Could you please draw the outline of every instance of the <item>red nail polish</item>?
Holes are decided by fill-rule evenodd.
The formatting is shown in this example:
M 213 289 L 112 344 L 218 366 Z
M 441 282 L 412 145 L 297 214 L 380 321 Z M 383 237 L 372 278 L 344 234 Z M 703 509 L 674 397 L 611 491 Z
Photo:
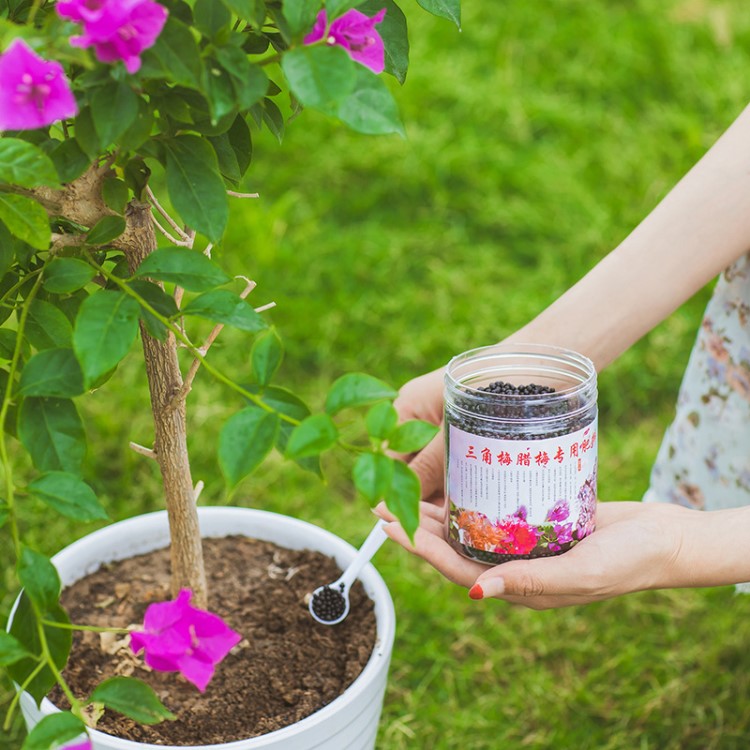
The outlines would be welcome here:
M 484 597 L 484 593 L 480 584 L 475 583 L 469 591 L 469 597 L 475 600 L 479 600 Z

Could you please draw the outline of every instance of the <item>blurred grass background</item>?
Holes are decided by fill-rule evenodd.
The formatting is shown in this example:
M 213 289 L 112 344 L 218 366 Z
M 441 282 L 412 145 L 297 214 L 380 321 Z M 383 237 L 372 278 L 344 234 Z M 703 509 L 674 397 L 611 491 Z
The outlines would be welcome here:
M 396 385 L 445 363 L 454 353 L 501 339 L 546 306 L 627 235 L 736 117 L 750 97 L 750 6 L 743 0 L 521 0 L 465 4 L 462 32 L 404 0 L 412 37 L 411 68 L 404 88 L 395 87 L 408 138 L 360 136 L 307 111 L 291 124 L 282 147 L 265 134 L 255 140 L 255 159 L 244 188 L 261 193 L 260 200 L 236 202 L 222 261 L 227 269 L 256 279 L 255 304 L 277 301 L 270 315 L 285 340 L 287 355 L 279 380 L 320 408 L 331 380 L 347 371 L 366 371 Z M 398 547 L 385 545 L 375 560 L 396 601 L 398 628 L 378 750 L 531 748 L 676 749 L 747 748 L 750 744 L 750 600 L 725 589 L 644 593 L 588 607 L 543 613 L 514 609 L 497 602 L 476 603 Z M 710 290 L 705 289 L 600 375 L 600 496 L 607 500 L 640 499 Z M 326 485 L 275 455 L 230 498 L 223 489 L 215 457 L 218 428 L 238 406 L 233 396 L 202 374 L 190 398 L 194 478 L 207 481 L 201 503 L 236 503 L 284 512 L 324 526 L 358 545 L 373 523 L 365 503 L 352 495 L 346 455 L 328 459 Z M 105 388 L 81 400 L 92 448 L 86 471 L 114 520 L 160 507 L 156 468 L 126 449 L 129 439 L 148 445 L 151 433 L 142 367 L 133 355 Z M 48 554 L 88 531 L 31 506 L 24 511 L 35 544 Z M 214 362 L 239 378 L 248 366 L 248 342 L 230 332 L 211 350 Z M 6 539 L 0 549 L 2 615 L 8 613 L 14 585 Z M 16 722 L 0 749 L 20 749 L 23 731 Z M 0 703 L 9 701 L 8 684 L 0 686 Z

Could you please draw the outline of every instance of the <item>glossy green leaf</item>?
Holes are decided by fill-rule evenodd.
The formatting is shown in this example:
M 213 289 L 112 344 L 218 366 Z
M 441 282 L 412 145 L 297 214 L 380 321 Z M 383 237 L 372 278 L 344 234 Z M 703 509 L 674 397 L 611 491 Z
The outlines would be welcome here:
M 361 64 L 356 70 L 356 83 L 353 91 L 339 105 L 336 111 L 336 116 L 355 131 L 367 134 L 405 134 L 396 103 L 384 82 Z
M 69 712 L 65 711 L 52 714 L 44 717 L 31 731 L 24 740 L 21 750 L 50 750 L 61 748 L 65 743 L 79 738 L 85 734 L 86 726 L 82 721 Z
M 155 310 L 164 317 L 171 318 L 179 312 L 173 296 L 168 294 L 158 285 L 149 281 L 135 280 L 127 284 Z M 140 307 L 140 315 L 150 335 L 162 341 L 166 340 L 168 329 L 159 319 L 143 306 Z
M 96 131 L 102 146 L 106 147 L 115 142 L 135 121 L 139 108 L 137 96 L 129 85 L 121 81 L 113 81 L 109 80 L 107 84 L 98 89 L 91 99 L 91 108 L 94 127 Z
M 288 23 L 292 35 L 296 36 L 304 32 L 309 32 L 312 28 L 321 5 L 320 0 L 283 0 L 283 13 Z
M 255 26 L 261 26 L 265 17 L 265 5 L 264 0 L 222 0 L 223 3 L 243 20 Z
M 49 156 L 38 147 L 24 140 L 6 137 L 0 140 L 0 182 L 16 185 L 22 187 L 33 188 L 41 185 L 56 186 L 59 182 L 57 171 Z
M 397 4 L 392 0 L 368 0 L 357 5 L 358 10 L 371 17 L 385 7 L 386 13 L 382 21 L 375 28 L 383 40 L 385 56 L 385 71 L 394 76 L 402 85 L 405 81 L 409 63 L 409 47 L 408 30 L 406 18 Z
M 258 332 L 268 327 L 266 321 L 243 299 L 236 294 L 228 290 L 219 289 L 210 291 L 200 295 L 189 302 L 183 309 L 184 315 L 193 315 L 234 327 L 247 332 Z
M 286 53 L 282 59 L 282 68 L 293 93 L 304 106 L 328 112 L 335 108 L 349 96 L 355 87 L 357 63 L 351 60 L 345 50 L 341 46 L 314 45 L 295 48 Z
M 17 662 L 25 658 L 31 656 L 25 648 L 16 638 L 5 632 L 0 629 L 0 666 L 6 666 Z
M 397 424 L 398 420 L 398 415 L 392 404 L 388 401 L 383 401 L 371 407 L 365 418 L 365 422 L 368 434 L 373 438 L 381 440 L 387 439 Z
M 27 243 L 32 247 L 39 250 L 46 250 L 50 244 L 51 232 L 46 210 L 35 200 L 19 195 L 8 193 L 0 193 L 0 219 L 5 225 L 11 234 Z
M 37 349 L 44 349 L 66 347 L 71 346 L 72 328 L 70 321 L 58 307 L 46 301 L 36 298 L 30 303 L 25 332 L 27 340 Z
M 419 420 L 411 420 L 399 425 L 388 438 L 388 445 L 389 449 L 398 453 L 410 453 L 418 451 L 425 447 L 439 431 L 439 427 L 431 423 Z
M 156 250 L 145 258 L 137 270 L 135 276 L 141 278 L 150 278 L 162 281 L 172 282 L 188 290 L 199 292 L 207 291 L 224 284 L 228 283 L 231 279 L 220 267 L 200 251 L 174 247 L 164 247 Z
M 205 74 L 199 47 L 189 27 L 177 19 L 174 15 L 170 15 L 154 46 L 144 52 L 142 59 L 141 77 L 161 77 L 172 83 L 188 86 L 197 90 L 202 90 Z
M 106 205 L 119 214 L 123 214 L 130 197 L 130 193 L 128 188 L 124 181 L 114 176 L 104 180 L 102 184 L 102 196 Z
M 196 0 L 193 9 L 193 15 L 196 27 L 209 38 L 214 38 L 224 29 L 230 26 L 231 22 L 231 14 L 229 10 L 223 3 L 216 0 Z
M 280 144 L 283 139 L 285 131 L 285 122 L 283 114 L 275 103 L 270 98 L 265 98 L 262 103 L 262 120 L 266 125 L 269 130 L 277 139 Z
M 42 650 L 38 630 L 39 620 L 28 596 L 24 591 L 19 599 L 9 630 L 11 634 L 32 656 L 18 660 L 6 668 L 9 675 L 17 684 L 26 684 L 26 691 L 39 703 L 56 683 L 55 675 L 49 667 L 44 667 L 27 685 L 27 680 L 38 665 Z M 43 628 L 48 648 L 54 663 L 61 670 L 66 664 L 72 643 L 72 633 L 71 629 L 44 625 Z M 64 609 L 57 603 L 40 613 L 41 617 L 50 622 L 69 625 L 70 621 Z
M 39 352 L 32 356 L 22 370 L 19 385 L 19 394 L 25 396 L 70 398 L 80 395 L 84 392 L 83 375 L 77 359 L 72 349 L 68 348 L 51 348 Z
M 268 90 L 269 80 L 264 70 L 258 65 L 251 63 L 244 52 L 239 47 L 227 46 L 218 49 L 216 53 L 217 59 L 229 74 L 233 88 L 237 105 L 241 111 L 247 110 L 253 105 L 261 100 Z
M 209 143 L 195 135 L 180 135 L 166 142 L 166 179 L 169 196 L 174 206 L 186 224 L 205 235 L 213 242 L 219 241 L 226 227 L 228 219 L 228 204 L 225 187 L 219 172 L 217 158 Z
M 99 502 L 92 488 L 76 476 L 65 472 L 49 472 L 32 481 L 28 486 L 29 492 L 61 514 L 69 518 L 85 522 L 105 519 L 109 517 Z
M 75 120 L 75 139 L 79 147 L 88 157 L 91 163 L 97 160 L 102 149 L 94 124 L 91 108 L 87 106 L 80 110 Z
M 82 303 L 76 321 L 73 334 L 73 347 L 81 365 L 85 382 L 88 386 L 116 366 L 127 353 L 137 334 L 138 328 L 139 305 L 134 298 L 117 291 L 101 290 L 90 296 Z
M 286 454 L 288 458 L 300 458 L 317 455 L 333 446 L 338 439 L 339 431 L 328 414 L 317 414 L 308 417 L 293 429 L 287 443 Z
M 426 10 L 436 16 L 448 19 L 454 22 L 459 29 L 461 28 L 460 5 L 460 0 L 417 0 L 418 4 Z
M 412 541 L 419 524 L 419 505 L 421 494 L 420 479 L 408 465 L 400 461 L 393 460 L 393 473 L 390 486 L 385 495 L 386 506 L 396 516 Z
M 88 232 L 86 238 L 86 242 L 91 245 L 104 245 L 110 243 L 124 232 L 126 227 L 125 219 L 122 216 L 108 215 L 101 218 Z
M 394 461 L 383 454 L 366 452 L 359 455 L 353 467 L 353 478 L 356 489 L 371 503 L 375 504 L 385 497 L 391 485 L 394 470 L 393 469 Z
M 255 407 L 249 407 L 232 416 L 225 424 L 220 433 L 218 454 L 221 469 L 228 483 L 233 486 L 257 468 L 274 446 L 279 426 L 279 419 L 277 415 Z
M 341 15 L 347 11 L 360 5 L 362 0 L 326 0 L 325 4 L 329 21 Z
M 270 330 L 259 336 L 254 342 L 251 351 L 251 363 L 253 379 L 261 385 L 268 385 L 281 364 L 283 356 L 283 345 L 275 330 Z
M 84 287 L 95 276 L 96 272 L 89 264 L 82 260 L 75 258 L 62 258 L 55 258 L 45 267 L 44 274 L 43 286 L 46 291 L 55 294 L 61 294 L 70 293 Z
M 154 691 L 150 686 L 136 678 L 117 676 L 103 681 L 95 688 L 90 697 L 91 702 L 100 703 L 111 709 L 128 717 L 139 723 L 148 725 L 160 723 L 164 720 L 175 720 L 176 716 L 163 705 Z
M 59 574 L 49 558 L 27 547 L 23 547 L 17 570 L 18 577 L 27 595 L 41 613 L 57 604 L 61 589 Z
M 345 408 L 359 406 L 377 402 L 384 399 L 394 399 L 397 395 L 397 391 L 384 382 L 370 375 L 359 373 L 350 373 L 340 377 L 334 382 L 329 390 L 326 401 L 325 410 L 331 414 L 335 414 Z
M 18 435 L 21 442 L 29 453 L 35 467 L 41 471 L 63 471 L 79 474 L 86 451 L 86 439 L 83 425 L 73 402 L 68 399 L 28 397 L 23 400 L 18 416 Z
M 49 155 L 54 164 L 61 182 L 66 183 L 72 181 L 84 173 L 91 163 L 91 159 L 81 148 L 76 139 L 70 138 L 61 142 L 52 149 Z

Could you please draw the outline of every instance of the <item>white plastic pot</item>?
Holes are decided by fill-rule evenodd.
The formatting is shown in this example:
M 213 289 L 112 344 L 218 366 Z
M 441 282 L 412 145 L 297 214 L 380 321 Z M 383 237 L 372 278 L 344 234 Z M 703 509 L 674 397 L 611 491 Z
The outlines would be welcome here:
M 359 577 L 369 597 L 373 600 L 377 626 L 376 646 L 364 670 L 343 694 L 318 711 L 295 724 L 259 737 L 220 744 L 172 747 L 135 742 L 92 730 L 93 750 L 271 750 L 372 750 L 375 746 L 395 631 L 395 615 L 392 600 L 384 581 L 372 565 L 368 564 Z M 200 507 L 199 514 L 202 537 L 219 537 L 237 534 L 273 542 L 291 549 L 311 549 L 333 557 L 343 570 L 357 552 L 351 545 L 324 529 L 296 519 L 260 510 L 231 507 Z M 104 563 L 123 559 L 167 546 L 169 539 L 166 512 L 162 511 L 133 518 L 110 525 L 71 544 L 52 558 L 64 585 L 68 585 L 99 568 Z M 45 698 L 40 708 L 28 693 L 21 695 L 22 711 L 29 730 L 46 715 L 58 710 Z

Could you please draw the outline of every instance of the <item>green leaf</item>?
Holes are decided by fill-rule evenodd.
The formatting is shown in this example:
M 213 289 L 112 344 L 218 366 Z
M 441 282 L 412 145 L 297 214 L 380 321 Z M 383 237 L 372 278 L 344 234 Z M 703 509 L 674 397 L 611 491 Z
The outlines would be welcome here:
M 25 331 L 26 337 L 31 344 L 38 349 L 46 349 L 70 346 L 72 338 L 72 326 L 63 312 L 54 305 L 36 297 L 30 304 Z
M 170 246 L 157 249 L 145 258 L 137 270 L 135 276 L 142 278 L 148 278 L 175 283 L 190 291 L 202 292 L 210 290 L 218 286 L 228 283 L 231 279 L 220 267 L 200 251 Z
M 223 3 L 243 20 L 255 26 L 261 26 L 265 18 L 265 4 L 263 0 L 222 0 Z
M 211 111 L 211 122 L 214 126 L 224 117 L 236 110 L 236 93 L 229 73 L 214 60 L 210 58 L 206 61 L 207 75 L 207 96 Z
M 17 662 L 22 659 L 31 656 L 21 643 L 11 635 L 1 630 L 0 631 L 0 666 L 6 666 Z
M 97 160 L 102 149 L 102 146 L 99 141 L 99 137 L 95 129 L 91 109 L 88 105 L 80 110 L 75 120 L 75 140 L 82 151 L 88 156 L 90 161 L 92 162 Z
M 387 491 L 385 497 L 386 504 L 389 510 L 396 515 L 407 534 L 412 541 L 419 524 L 419 504 L 421 493 L 419 478 L 408 465 L 400 461 L 393 460 L 393 474 L 390 486 Z
M 355 68 L 360 66 L 350 59 L 346 51 L 341 46 L 312 45 L 295 48 L 285 54 L 282 59 L 281 66 L 293 93 L 304 106 L 329 112 L 336 108 L 353 91 L 357 77 Z
M 86 242 L 91 245 L 104 245 L 111 242 L 118 237 L 125 231 L 126 225 L 125 219 L 121 216 L 117 215 L 108 215 L 101 218 L 88 232 L 86 238 Z
M 84 173 L 91 163 L 91 159 L 81 148 L 76 139 L 70 138 L 59 143 L 49 154 L 56 168 L 60 182 L 67 183 L 72 181 Z
M 355 131 L 367 134 L 388 134 L 392 133 L 405 134 L 396 103 L 384 82 L 365 67 L 358 65 L 356 73 L 356 83 L 354 89 L 338 107 L 336 116 Z
M 368 433 L 371 437 L 382 440 L 387 439 L 398 423 L 398 414 L 392 404 L 388 401 L 383 401 L 371 407 L 365 418 L 365 422 Z
M 22 370 L 20 380 L 18 394 L 25 396 L 58 397 L 67 398 L 81 395 L 84 391 L 83 377 L 79 363 L 71 348 L 51 348 L 39 352 L 32 356 Z
M 341 15 L 345 12 L 360 5 L 363 0 L 326 0 L 325 4 L 329 21 Z
M 253 105 L 261 100 L 268 91 L 269 80 L 265 72 L 260 66 L 251 63 L 244 52 L 236 47 L 228 46 L 219 48 L 216 52 L 217 59 L 229 74 L 234 91 L 237 105 L 243 111 L 248 109 Z
M 122 151 L 132 151 L 143 145 L 144 141 L 149 137 L 155 120 L 152 106 L 149 106 L 143 99 L 138 98 L 138 111 L 134 120 L 126 131 L 122 134 L 118 140 L 118 145 Z
M 163 316 L 169 318 L 177 315 L 179 311 L 173 297 L 167 293 L 156 284 L 146 281 L 135 280 L 127 284 L 137 293 L 152 307 Z M 168 332 L 167 327 L 149 311 L 141 306 L 140 315 L 145 324 L 148 331 L 152 336 L 162 341 L 166 340 Z
M 431 423 L 419 420 L 410 420 L 398 426 L 388 439 L 388 448 L 393 451 L 399 453 L 412 453 L 420 450 L 431 441 L 434 436 L 439 432 L 439 427 Z
M 119 214 L 123 214 L 130 197 L 130 193 L 128 188 L 124 181 L 114 177 L 109 177 L 103 181 L 102 188 L 102 197 L 107 206 Z
M 284 117 L 277 105 L 270 98 L 265 98 L 262 103 L 262 119 L 270 131 L 277 139 L 280 144 L 282 142 L 285 130 L 285 122 Z
M 377 402 L 384 399 L 394 399 L 397 395 L 397 391 L 382 381 L 370 375 L 358 373 L 350 373 L 340 377 L 334 382 L 329 390 L 326 401 L 325 410 L 330 414 L 335 414 L 345 408 L 359 406 Z
M 54 165 L 49 156 L 36 146 L 26 141 L 15 138 L 5 137 L 0 140 L 0 182 L 8 183 L 22 187 L 33 188 L 41 185 L 54 186 L 58 185 L 58 175 Z
M 232 416 L 225 424 L 220 433 L 218 454 L 221 469 L 228 483 L 233 486 L 257 468 L 273 447 L 279 427 L 279 419 L 277 415 L 255 407 L 249 407 Z
M 394 461 L 381 453 L 364 452 L 358 457 L 353 468 L 353 478 L 356 489 L 373 505 L 385 497 L 391 485 L 394 471 Z
M 98 89 L 91 99 L 91 108 L 94 127 L 99 137 L 100 144 L 105 148 L 116 141 L 135 121 L 139 109 L 137 96 L 129 85 L 121 81 L 113 81 L 109 80 L 106 85 Z
M 127 353 L 137 334 L 138 326 L 139 306 L 135 299 L 121 292 L 101 290 L 87 298 L 80 307 L 73 334 L 73 347 L 80 363 L 86 384 L 90 385 L 101 376 L 116 366 Z
M 45 209 L 38 202 L 24 196 L 7 193 L 0 193 L 0 219 L 12 234 L 27 243 L 32 247 L 39 250 L 46 250 L 50 244 L 51 232 L 49 222 Z
M 247 332 L 257 332 L 269 327 L 266 322 L 247 302 L 231 291 L 218 289 L 200 295 L 189 302 L 183 309 L 183 314 L 201 317 L 218 323 L 222 323 Z
M 193 9 L 193 14 L 196 27 L 208 37 L 215 38 L 220 32 L 231 24 L 231 14 L 228 8 L 220 2 L 213 0 L 196 0 Z
M 256 338 L 251 351 L 251 365 L 254 380 L 262 385 L 268 385 L 281 364 L 283 353 L 282 343 L 275 330 L 270 330 Z
M 27 547 L 23 547 L 20 559 L 18 563 L 18 577 L 27 595 L 40 612 L 45 611 L 58 603 L 61 587 L 59 575 L 55 567 L 47 557 Z
M 148 725 L 160 723 L 164 720 L 174 720 L 178 718 L 163 705 L 154 691 L 149 685 L 135 678 L 118 676 L 103 681 L 95 688 L 90 697 L 91 702 L 102 703 L 107 707 L 128 717 L 139 723 Z
M 32 481 L 28 486 L 29 492 L 64 516 L 84 522 L 107 519 L 108 515 L 99 502 L 93 490 L 84 482 L 75 475 L 63 472 L 49 472 Z
M 26 690 L 39 703 L 56 683 L 55 675 L 49 667 L 45 667 L 27 684 L 27 680 L 37 667 L 41 657 L 42 651 L 38 629 L 39 620 L 27 594 L 23 592 L 20 598 L 9 629 L 11 634 L 32 656 L 28 658 L 24 658 L 8 666 L 6 671 L 17 684 L 26 684 Z M 70 629 L 44 625 L 43 628 L 48 648 L 54 663 L 61 670 L 66 664 L 72 643 L 72 633 Z M 45 620 L 69 626 L 70 622 L 64 609 L 57 603 L 40 613 Z
M 357 9 L 371 17 L 378 13 L 382 8 L 386 9 L 385 17 L 376 27 L 384 43 L 385 59 L 385 71 L 394 76 L 402 85 L 405 81 L 409 63 L 409 43 L 406 17 L 394 0 L 368 0 L 357 5 Z
M 333 446 L 338 439 L 339 431 L 328 414 L 318 414 L 308 417 L 293 429 L 289 437 L 286 448 L 286 455 L 290 458 L 299 458 L 317 455 Z
M 311 30 L 321 5 L 320 0 L 283 0 L 283 14 L 288 22 L 291 33 L 295 36 Z
M 24 740 L 21 750 L 51 750 L 55 748 L 61 748 L 65 743 L 78 738 L 85 734 L 86 728 L 85 724 L 71 713 L 66 711 L 52 714 L 44 717 L 31 731 Z
M 75 291 L 85 286 L 94 276 L 96 272 L 89 264 L 82 260 L 75 258 L 63 258 L 54 258 L 45 268 L 43 284 L 46 291 L 55 294 L 63 294 Z
M 172 83 L 188 86 L 201 92 L 205 75 L 200 50 L 192 33 L 188 26 L 170 15 L 154 46 L 144 52 L 142 59 L 142 66 L 138 76 L 142 78 L 163 78 Z
M 433 15 L 453 21 L 459 29 L 461 28 L 460 17 L 460 0 L 417 0 L 418 4 Z
M 0 359 L 12 360 L 14 354 L 17 338 L 16 332 L 5 328 L 0 328 Z
M 226 227 L 228 219 L 228 202 L 223 181 L 219 173 L 217 158 L 209 143 L 195 135 L 180 135 L 166 142 L 166 175 L 167 189 L 172 203 L 187 225 L 206 235 L 213 242 L 219 241 Z
M 86 451 L 86 440 L 83 425 L 73 402 L 68 399 L 28 397 L 23 400 L 19 413 L 18 432 L 19 439 L 31 456 L 34 466 L 41 471 L 64 471 L 79 474 Z

